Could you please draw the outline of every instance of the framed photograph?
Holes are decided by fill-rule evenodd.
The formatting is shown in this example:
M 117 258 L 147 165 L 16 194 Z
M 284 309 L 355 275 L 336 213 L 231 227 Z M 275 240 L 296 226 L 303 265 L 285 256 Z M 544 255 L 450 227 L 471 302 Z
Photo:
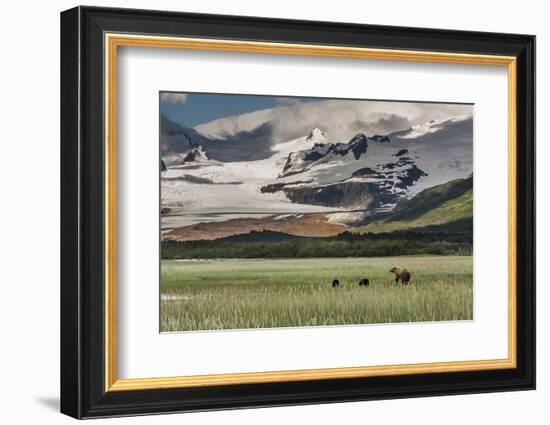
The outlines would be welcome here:
M 61 412 L 80 418 L 535 389 L 535 135 L 535 36 L 119 9 L 79 7 L 61 13 L 61 191 L 62 195 L 61 364 Z

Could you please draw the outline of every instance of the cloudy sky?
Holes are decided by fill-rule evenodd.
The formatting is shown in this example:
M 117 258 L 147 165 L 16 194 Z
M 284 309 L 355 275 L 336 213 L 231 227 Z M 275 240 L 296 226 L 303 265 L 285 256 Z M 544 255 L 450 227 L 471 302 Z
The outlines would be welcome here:
M 223 138 L 251 132 L 264 124 L 268 123 L 270 143 L 279 142 L 307 135 L 312 129 L 317 127 L 328 133 L 330 141 L 347 140 L 360 132 L 370 136 L 377 134 L 383 135 L 402 130 L 434 120 L 453 118 L 459 116 L 473 116 L 473 105 L 418 102 L 336 99 L 269 96 L 189 93 L 161 92 L 160 97 L 161 113 L 173 121 L 185 127 L 194 128 L 208 137 Z
M 186 127 L 192 127 L 222 118 L 239 115 L 259 110 L 272 108 L 297 102 L 304 103 L 317 102 L 324 99 L 314 98 L 294 98 L 271 96 L 193 93 L 162 92 L 160 97 L 161 101 L 161 111 L 170 119 Z

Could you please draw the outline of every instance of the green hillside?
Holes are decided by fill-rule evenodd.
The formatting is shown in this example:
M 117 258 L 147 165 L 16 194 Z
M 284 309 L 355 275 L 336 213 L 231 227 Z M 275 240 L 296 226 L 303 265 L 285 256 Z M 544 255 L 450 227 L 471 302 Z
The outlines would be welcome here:
M 356 229 L 356 231 L 377 233 L 413 229 L 440 229 L 445 226 L 460 231 L 471 232 L 473 212 L 473 191 L 472 178 L 471 178 L 453 180 L 425 190 L 410 200 L 403 203 L 391 214 L 369 224 Z

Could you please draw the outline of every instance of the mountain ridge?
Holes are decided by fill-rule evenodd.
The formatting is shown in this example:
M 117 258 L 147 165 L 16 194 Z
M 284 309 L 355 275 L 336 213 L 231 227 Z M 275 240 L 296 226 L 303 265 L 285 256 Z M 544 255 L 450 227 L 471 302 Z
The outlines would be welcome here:
M 424 190 L 411 199 L 401 203 L 390 213 L 356 230 L 362 232 L 383 232 L 427 228 L 431 226 L 449 225 L 457 230 L 472 231 L 473 209 L 473 176 L 465 179 L 455 179 Z
M 369 135 L 360 132 L 346 141 L 332 139 L 329 131 L 315 127 L 304 132 L 302 137 L 277 142 L 271 139 L 271 124 L 267 122 L 245 133 L 240 133 L 214 140 L 163 117 L 161 121 L 161 157 L 168 170 L 163 171 L 162 206 L 172 210 L 172 228 L 178 214 L 230 213 L 234 212 L 274 214 L 282 212 L 319 213 L 337 209 L 343 212 L 359 210 L 374 214 L 385 214 L 393 210 L 398 211 L 402 204 L 427 188 L 440 184 L 444 181 L 466 177 L 472 170 L 472 152 L 471 139 L 473 124 L 471 117 L 430 121 L 421 126 L 383 135 Z M 205 159 L 195 151 L 204 151 Z M 183 216 L 180 223 L 190 223 Z

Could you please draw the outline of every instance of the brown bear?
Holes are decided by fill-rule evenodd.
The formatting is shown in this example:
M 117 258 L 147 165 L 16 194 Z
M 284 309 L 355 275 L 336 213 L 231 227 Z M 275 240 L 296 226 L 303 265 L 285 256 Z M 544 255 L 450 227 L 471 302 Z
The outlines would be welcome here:
M 410 281 L 411 275 L 410 271 L 404 268 L 393 266 L 389 271 L 395 275 L 395 283 L 398 284 L 400 279 L 403 284 L 408 284 Z

